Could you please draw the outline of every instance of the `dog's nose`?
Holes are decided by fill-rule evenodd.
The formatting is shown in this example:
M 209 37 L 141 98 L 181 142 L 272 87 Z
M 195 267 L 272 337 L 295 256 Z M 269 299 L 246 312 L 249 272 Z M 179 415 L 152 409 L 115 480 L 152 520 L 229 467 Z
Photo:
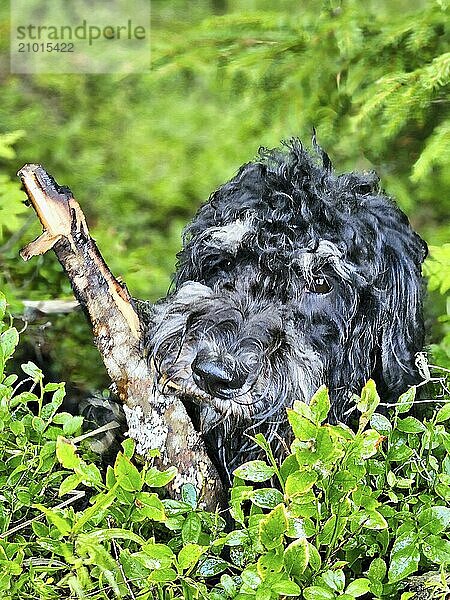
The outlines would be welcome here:
M 192 364 L 192 370 L 195 383 L 212 396 L 227 398 L 232 391 L 241 388 L 246 379 L 245 373 L 240 373 L 237 367 L 236 360 L 230 355 L 220 356 L 208 354 L 200 351 L 197 355 Z

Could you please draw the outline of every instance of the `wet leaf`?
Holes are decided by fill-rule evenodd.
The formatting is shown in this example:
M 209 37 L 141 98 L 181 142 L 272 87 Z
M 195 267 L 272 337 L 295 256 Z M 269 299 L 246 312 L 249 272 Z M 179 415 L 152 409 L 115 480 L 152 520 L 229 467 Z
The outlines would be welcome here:
M 130 459 L 125 456 L 120 452 L 118 453 L 114 466 L 114 473 L 117 479 L 119 486 L 125 490 L 133 492 L 141 490 L 142 486 L 142 482 L 140 474 L 137 468 L 131 463 Z
M 287 546 L 284 552 L 284 563 L 287 574 L 297 577 L 302 575 L 308 565 L 309 559 L 309 544 L 305 538 L 295 540 Z
M 324 421 L 328 415 L 330 408 L 330 404 L 329 395 L 327 387 L 324 385 L 322 385 L 313 396 L 310 401 L 309 406 L 311 411 L 312 419 L 316 425 L 320 425 Z
M 284 534 L 288 528 L 288 521 L 284 505 L 279 505 L 260 521 L 259 528 L 259 539 L 264 545 L 269 550 L 278 546 L 281 544 Z
M 236 469 L 233 473 L 235 476 L 245 480 L 256 482 L 261 482 L 266 481 L 272 477 L 275 473 L 275 469 L 263 461 L 259 460 L 250 461 L 245 463 Z

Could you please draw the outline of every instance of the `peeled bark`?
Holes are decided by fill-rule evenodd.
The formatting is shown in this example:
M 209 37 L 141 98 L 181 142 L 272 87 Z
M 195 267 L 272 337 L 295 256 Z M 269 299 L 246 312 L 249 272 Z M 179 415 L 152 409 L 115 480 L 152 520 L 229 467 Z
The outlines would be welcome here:
M 86 313 L 91 323 L 95 343 L 101 355 L 107 371 L 123 404 L 129 428 L 129 436 L 136 440 L 138 454 L 146 458 L 150 449 L 158 449 L 161 455 L 154 459 L 159 468 L 177 465 L 178 474 L 168 490 L 176 498 L 183 483 L 193 483 L 206 508 L 213 509 L 222 501 L 224 491 L 218 474 L 207 453 L 200 433 L 196 431 L 180 399 L 174 396 L 163 396 L 155 393 L 155 380 L 152 366 L 147 359 L 141 341 L 142 325 L 132 299 L 125 285 L 117 281 L 109 270 L 89 232 L 83 212 L 68 188 L 60 187 L 40 165 L 27 164 L 18 172 L 30 201 L 43 227 L 43 234 L 20 251 L 24 261 L 53 249 L 70 281 L 76 298 Z

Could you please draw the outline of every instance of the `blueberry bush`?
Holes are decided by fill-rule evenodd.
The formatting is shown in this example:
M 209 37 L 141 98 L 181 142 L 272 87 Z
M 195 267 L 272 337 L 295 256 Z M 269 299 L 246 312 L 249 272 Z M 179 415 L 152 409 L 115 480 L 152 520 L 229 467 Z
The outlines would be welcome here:
M 65 384 L 44 382 L 41 370 L 30 362 L 21 365 L 21 378 L 6 369 L 19 341 L 19 334 L 6 313 L 6 299 L 1 295 L 0 374 L 0 589 L 4 599 L 110 598 L 143 599 L 280 600 L 291 597 L 305 600 L 406 599 L 417 597 L 410 589 L 416 579 L 425 573 L 427 598 L 445 599 L 450 591 L 445 573 L 450 563 L 450 406 L 445 369 L 427 383 L 441 391 L 430 406 L 425 399 L 427 409 L 419 419 L 411 413 L 417 391 L 414 387 L 401 396 L 389 416 L 385 416 L 373 381 L 369 381 L 355 401 L 359 417 L 357 428 L 325 423 L 330 405 L 326 387 L 319 388 L 309 405 L 296 401 L 287 415 L 295 437 L 286 459 L 279 465 L 263 435 L 254 437 L 265 459 L 248 462 L 237 468 L 226 511 L 204 512 L 193 487 L 185 485 L 180 501 L 166 498 L 163 487 L 177 474 L 175 466 L 161 473 L 150 463 L 142 467 L 134 459 L 134 442 L 128 438 L 107 471 L 102 473 L 88 444 L 91 433 L 83 433 L 81 417 L 61 411 Z

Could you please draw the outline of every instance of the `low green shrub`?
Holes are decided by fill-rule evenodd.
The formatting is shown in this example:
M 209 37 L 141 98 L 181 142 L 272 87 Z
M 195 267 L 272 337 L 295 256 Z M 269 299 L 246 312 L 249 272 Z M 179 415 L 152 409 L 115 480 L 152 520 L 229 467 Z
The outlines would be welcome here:
M 162 472 L 150 464 L 140 468 L 133 463 L 134 442 L 128 439 L 104 476 L 93 460 L 82 431 L 82 419 L 61 411 L 64 384 L 44 383 L 41 371 L 32 363 L 23 364 L 24 380 L 3 371 L 19 340 L 18 331 L 6 320 L 0 333 L 0 590 L 4 599 L 110 598 L 149 599 L 274 600 L 292 597 L 307 600 L 406 599 L 414 597 L 414 592 L 406 591 L 410 575 L 433 571 L 437 576 L 428 598 L 445 598 L 448 591 L 444 572 L 450 561 L 450 434 L 445 427 L 450 419 L 449 397 L 439 397 L 440 406 L 420 420 L 408 413 L 417 392 L 413 387 L 397 401 L 391 420 L 376 411 L 380 402 L 373 381 L 369 381 L 356 401 L 360 416 L 357 430 L 325 424 L 330 404 L 326 388 L 319 389 L 309 405 L 297 401 L 287 413 L 295 438 L 286 459 L 279 465 L 263 435 L 254 437 L 266 459 L 247 462 L 236 470 L 229 507 L 233 523 L 228 528 L 222 514 L 203 511 L 192 486 L 184 486 L 181 500 L 165 499 L 163 487 L 176 475 L 175 467 Z M 3 319 L 7 303 L 0 295 L 0 315 Z

